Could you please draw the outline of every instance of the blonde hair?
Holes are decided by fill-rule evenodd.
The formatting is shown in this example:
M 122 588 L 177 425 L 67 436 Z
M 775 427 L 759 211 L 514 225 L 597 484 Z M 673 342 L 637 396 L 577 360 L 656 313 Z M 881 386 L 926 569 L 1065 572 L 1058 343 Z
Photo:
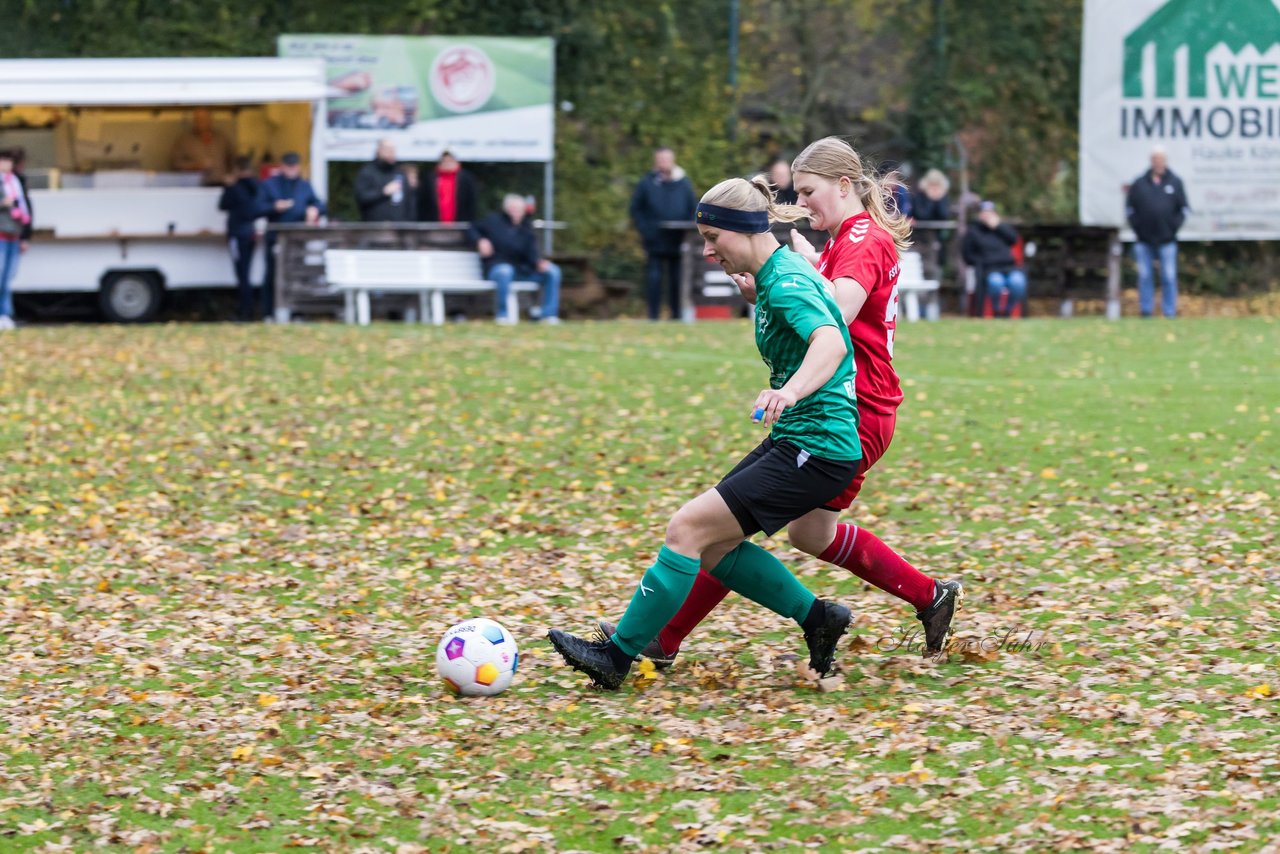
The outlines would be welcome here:
M 950 191 L 950 182 L 946 174 L 936 168 L 929 168 L 920 181 L 920 188 L 937 187 L 944 196 Z
M 771 223 L 780 222 L 794 222 L 807 217 L 808 212 L 799 206 L 776 203 L 773 186 L 765 175 L 758 174 L 749 179 L 734 177 L 720 182 L 707 191 L 701 199 L 702 203 L 743 211 L 765 211 Z
M 808 145 L 792 163 L 793 172 L 806 172 L 837 182 L 843 177 L 848 178 L 863 205 L 877 224 L 891 234 L 899 251 L 905 251 L 912 245 L 909 237 L 911 229 L 908 219 L 899 211 L 894 190 L 903 184 L 895 171 L 878 177 L 874 170 L 865 167 L 860 156 L 848 143 L 837 137 L 826 137 Z

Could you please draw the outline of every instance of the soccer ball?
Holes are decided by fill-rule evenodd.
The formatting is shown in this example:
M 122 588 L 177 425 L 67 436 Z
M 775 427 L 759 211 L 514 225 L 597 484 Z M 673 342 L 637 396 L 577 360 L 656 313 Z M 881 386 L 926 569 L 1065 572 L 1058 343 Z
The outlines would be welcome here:
M 454 625 L 445 633 L 438 646 L 436 660 L 438 672 L 448 688 L 455 693 L 467 696 L 486 696 L 499 694 L 510 685 L 518 665 L 518 649 L 514 637 L 498 623 L 490 619 L 476 618 Z

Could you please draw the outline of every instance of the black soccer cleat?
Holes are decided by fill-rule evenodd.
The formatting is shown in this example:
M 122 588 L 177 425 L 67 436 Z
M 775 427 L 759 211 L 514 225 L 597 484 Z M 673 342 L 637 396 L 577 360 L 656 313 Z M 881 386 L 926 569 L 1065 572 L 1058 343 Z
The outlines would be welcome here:
M 610 650 L 612 644 L 607 637 L 590 641 L 556 629 L 551 629 L 548 633 L 548 638 L 553 646 L 571 667 L 589 676 L 595 684 L 608 690 L 616 690 L 624 683 L 629 671 L 629 666 L 622 670 L 615 662 Z
M 821 677 L 825 677 L 832 670 L 834 656 L 839 640 L 845 633 L 851 620 L 851 611 L 846 607 L 838 603 L 825 600 L 818 600 L 822 605 L 824 618 L 821 624 L 804 632 L 804 637 L 810 653 L 809 667 Z
M 639 654 L 653 663 L 656 670 L 663 670 L 671 666 L 674 662 L 678 653 L 666 654 L 663 650 L 657 638 L 655 638 Z M 616 632 L 616 625 L 601 618 L 597 623 L 598 630 L 604 637 L 609 638 Z
M 923 624 L 925 635 L 925 657 L 941 654 L 944 650 L 948 639 L 951 634 L 951 625 L 955 612 L 960 608 L 964 598 L 964 592 L 961 582 L 955 580 L 942 582 L 935 580 L 935 590 L 933 603 L 928 607 L 917 612 L 916 616 Z

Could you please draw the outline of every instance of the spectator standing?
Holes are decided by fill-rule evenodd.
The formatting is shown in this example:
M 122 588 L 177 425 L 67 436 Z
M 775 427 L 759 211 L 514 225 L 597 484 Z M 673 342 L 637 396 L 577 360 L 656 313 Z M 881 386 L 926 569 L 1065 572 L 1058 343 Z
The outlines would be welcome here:
M 540 285 L 542 298 L 540 316 L 543 323 L 557 324 L 561 321 L 558 314 L 561 271 L 557 265 L 540 257 L 536 236 L 527 217 L 527 206 L 524 197 L 508 193 L 503 199 L 502 210 L 490 214 L 471 226 L 469 234 L 483 260 L 485 276 L 496 285 L 495 317 L 497 322 L 504 325 L 514 324 L 518 318 L 507 316 L 507 301 L 512 282 L 517 279 L 536 281 Z
M 202 173 L 202 182 L 208 186 L 224 184 L 233 173 L 232 147 L 226 136 L 214 128 L 210 111 L 202 108 L 192 111 L 192 125 L 175 141 L 171 156 L 173 169 L 180 171 L 198 171 Z
M 435 168 L 422 183 L 419 190 L 418 207 L 419 219 L 424 222 L 438 222 L 447 223 L 476 221 L 478 206 L 478 184 L 471 172 L 461 167 L 460 162 L 451 152 L 445 151 L 441 155 Z
M 659 319 L 662 302 L 663 273 L 666 272 L 671 320 L 681 320 L 680 289 L 681 255 L 684 232 L 677 228 L 662 228 L 661 223 L 671 221 L 692 221 L 696 205 L 696 199 L 692 184 L 683 170 L 676 164 L 673 149 L 663 146 L 654 152 L 654 168 L 640 180 L 635 189 L 630 206 L 630 216 L 641 237 L 646 254 L 646 294 L 650 321 Z
M 227 239 L 237 283 L 237 319 L 241 321 L 254 320 L 256 299 L 250 277 L 250 270 L 255 247 L 255 221 L 267 212 L 251 158 L 241 156 L 237 161 L 237 174 L 235 180 L 224 189 L 219 204 L 219 209 L 227 213 Z
M 14 170 L 15 158 L 11 151 L 0 151 L 0 330 L 9 330 L 14 328 L 11 284 L 17 270 L 20 254 L 23 249 L 23 237 L 31 223 L 30 207 L 24 187 Z
M 993 314 L 998 317 L 1021 317 L 1025 312 L 1027 281 L 1013 254 L 1013 248 L 1018 241 L 1018 235 L 1011 226 L 1001 221 L 994 202 L 983 201 L 976 219 L 967 229 L 962 246 L 962 255 L 966 263 L 974 267 L 980 288 L 978 304 L 983 307 L 989 299 Z
M 767 170 L 768 178 L 775 191 L 775 200 L 776 204 L 795 205 L 798 200 L 798 195 L 794 188 L 791 164 L 788 160 L 780 157 L 772 162 Z
M 378 141 L 375 158 L 360 169 L 355 180 L 355 193 L 362 220 L 368 222 L 412 222 L 416 220 L 416 201 L 413 184 L 404 170 L 397 163 L 395 146 L 388 138 Z
M 28 185 L 25 175 L 25 166 L 26 154 L 25 149 L 18 147 L 13 149 L 14 164 L 13 171 L 21 187 L 28 217 L 20 237 L 19 246 L 20 253 L 24 254 L 28 249 L 33 233 L 34 212 Z
M 319 198 L 311 184 L 301 175 L 301 157 L 296 151 L 285 152 L 281 159 L 279 172 L 261 183 L 261 205 L 269 222 L 278 224 L 295 223 L 316 224 L 325 212 L 325 205 Z M 274 312 L 276 259 L 275 255 L 276 235 L 268 230 L 264 246 L 266 267 L 262 292 L 264 317 L 270 319 Z
M 951 211 L 949 199 L 950 181 L 940 169 L 930 168 L 924 175 L 919 183 L 913 202 L 914 219 L 918 222 L 939 222 L 951 220 Z M 951 236 L 950 230 L 942 229 L 930 229 L 929 234 L 934 238 L 933 242 L 937 249 L 936 260 L 937 268 L 940 272 L 945 268 L 946 248 Z M 925 229 L 917 229 L 917 235 L 921 234 Z
M 1126 217 L 1135 234 L 1134 255 L 1138 268 L 1139 301 L 1142 316 L 1149 317 L 1154 313 L 1153 260 L 1158 259 L 1162 284 L 1162 311 L 1165 317 L 1172 318 L 1176 316 L 1177 290 L 1177 233 L 1184 222 L 1188 208 L 1183 182 L 1167 167 L 1167 156 L 1164 148 L 1155 148 L 1150 157 L 1151 168 L 1129 187 L 1126 202 Z

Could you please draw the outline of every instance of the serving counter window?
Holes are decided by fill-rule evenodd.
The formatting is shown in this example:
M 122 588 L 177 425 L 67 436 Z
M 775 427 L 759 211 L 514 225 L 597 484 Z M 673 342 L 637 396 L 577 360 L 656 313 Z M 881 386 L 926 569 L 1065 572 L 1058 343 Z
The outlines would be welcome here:
M 273 103 L 265 105 L 189 107 L 68 107 L 23 105 L 0 108 L 0 148 L 21 148 L 25 154 L 24 172 L 32 192 L 38 230 L 56 238 L 122 235 L 171 236 L 221 233 L 225 217 L 216 209 L 222 183 L 227 180 L 234 157 L 246 156 L 269 169 L 285 150 L 302 154 L 304 171 L 309 171 L 312 107 L 310 103 Z

